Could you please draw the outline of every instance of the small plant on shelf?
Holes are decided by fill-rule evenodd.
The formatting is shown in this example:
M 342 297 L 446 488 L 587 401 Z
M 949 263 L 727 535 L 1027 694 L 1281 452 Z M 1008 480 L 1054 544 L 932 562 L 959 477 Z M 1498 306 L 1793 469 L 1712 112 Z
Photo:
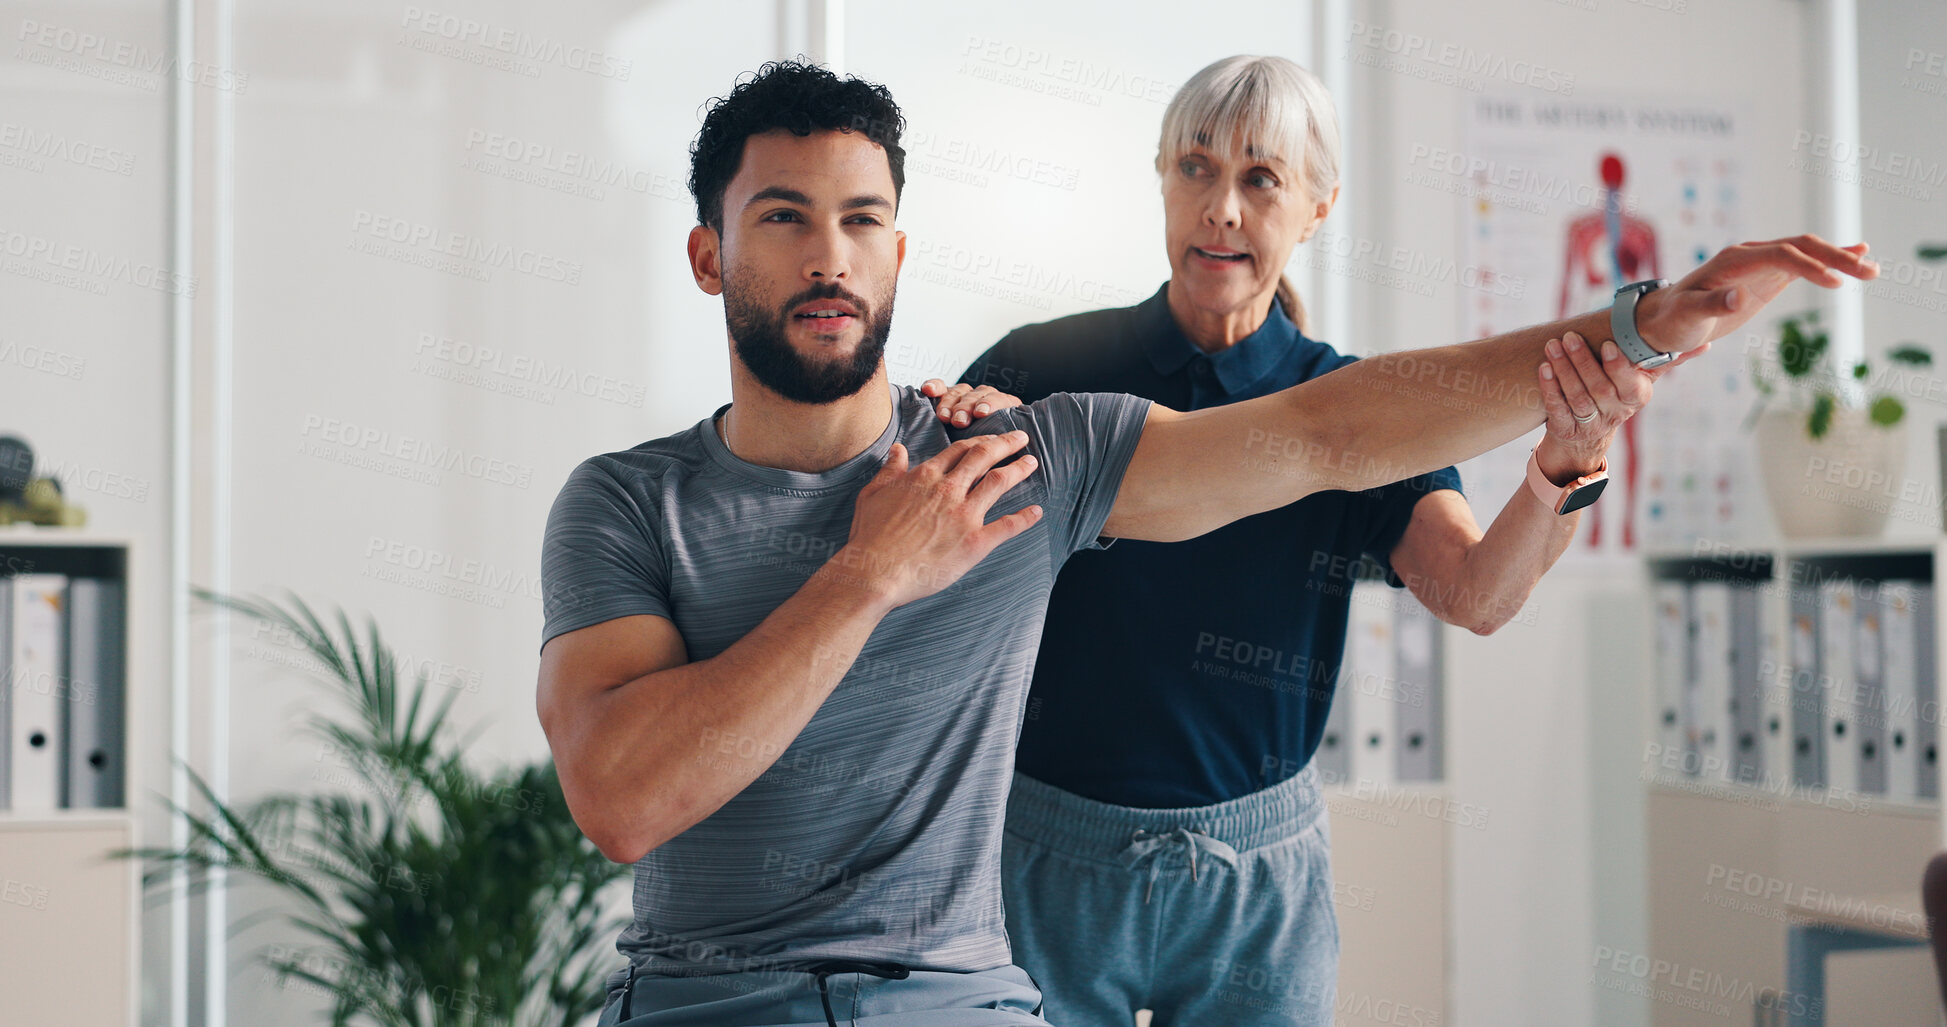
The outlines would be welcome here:
M 1869 361 L 1862 360 L 1852 365 L 1845 379 L 1831 366 L 1830 338 L 1815 309 L 1783 318 L 1778 343 L 1778 370 L 1783 376 L 1782 387 L 1761 362 L 1754 360 L 1753 378 L 1759 397 L 1746 426 L 1753 422 L 1771 398 L 1783 391 L 1792 405 L 1805 411 L 1807 435 L 1815 440 L 1826 437 L 1838 412 L 1854 394 L 1869 396 L 1864 405 L 1869 422 L 1886 429 L 1901 422 L 1907 409 L 1900 399 L 1888 391 L 1870 392 L 1872 371 Z M 1885 358 L 1894 364 L 1918 368 L 1932 365 L 1932 355 L 1928 349 L 1908 341 L 1888 351 Z

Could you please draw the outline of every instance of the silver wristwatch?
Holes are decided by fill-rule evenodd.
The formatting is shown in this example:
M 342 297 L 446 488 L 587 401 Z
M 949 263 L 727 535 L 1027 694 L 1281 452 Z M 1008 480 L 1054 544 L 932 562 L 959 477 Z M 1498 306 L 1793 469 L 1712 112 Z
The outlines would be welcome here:
M 1668 280 L 1658 278 L 1626 284 L 1617 289 L 1610 313 L 1612 335 L 1623 355 L 1639 368 L 1646 369 L 1658 367 L 1675 359 L 1676 353 L 1657 350 L 1646 342 L 1637 330 L 1635 313 L 1637 304 L 1642 295 L 1670 284 Z

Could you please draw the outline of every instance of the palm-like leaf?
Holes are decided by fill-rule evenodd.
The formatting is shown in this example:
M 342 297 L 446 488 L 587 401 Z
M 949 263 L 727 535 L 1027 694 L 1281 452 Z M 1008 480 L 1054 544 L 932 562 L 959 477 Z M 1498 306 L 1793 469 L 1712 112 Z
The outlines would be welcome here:
M 350 708 L 349 720 L 313 714 L 305 726 L 325 743 L 356 789 L 348 793 L 274 794 L 236 809 L 221 801 L 193 770 L 189 775 L 206 814 L 169 804 L 189 825 L 189 841 L 180 848 L 141 848 L 118 853 L 147 860 L 145 884 L 154 889 L 180 867 L 244 874 L 270 884 L 290 901 L 281 915 L 311 941 L 303 951 L 271 950 L 262 958 L 281 980 L 302 982 L 329 996 L 331 1024 L 371 1023 L 389 1027 L 474 1027 L 484 1023 L 567 1027 L 602 1007 L 602 956 L 624 919 L 605 913 L 605 893 L 627 873 L 588 842 L 569 815 L 551 761 L 487 772 L 466 765 L 447 719 L 457 691 L 432 702 L 423 674 L 401 689 L 395 658 L 368 617 L 364 641 L 342 610 L 336 615 L 337 635 L 295 594 L 288 607 L 196 589 L 195 596 L 287 631 L 326 670 L 325 678 Z

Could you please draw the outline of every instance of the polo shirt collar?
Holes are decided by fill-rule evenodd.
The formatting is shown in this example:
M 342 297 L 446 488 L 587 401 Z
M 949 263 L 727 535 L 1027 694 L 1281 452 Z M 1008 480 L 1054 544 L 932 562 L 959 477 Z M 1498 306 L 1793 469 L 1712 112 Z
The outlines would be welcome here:
M 1147 354 L 1152 367 L 1161 375 L 1173 374 L 1195 359 L 1203 358 L 1211 363 L 1218 382 L 1228 393 L 1238 393 L 1270 373 L 1299 337 L 1298 330 L 1275 300 L 1260 327 L 1230 347 L 1207 355 L 1187 337 L 1176 323 L 1167 304 L 1167 281 L 1151 298 L 1142 304 L 1139 317 L 1147 340 Z

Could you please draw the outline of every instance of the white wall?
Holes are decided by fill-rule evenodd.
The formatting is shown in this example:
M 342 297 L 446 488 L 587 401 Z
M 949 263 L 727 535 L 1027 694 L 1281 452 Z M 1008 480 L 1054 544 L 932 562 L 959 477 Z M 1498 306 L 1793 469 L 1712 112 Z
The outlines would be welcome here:
M 1860 127 L 1858 140 L 1833 140 L 1844 173 L 1859 176 L 1865 237 L 1873 243 L 1875 255 L 1887 263 L 1883 281 L 1869 286 L 1865 303 L 1866 350 L 1880 369 L 1893 366 L 1878 357 L 1899 343 L 1918 342 L 1934 352 L 1935 367 L 1917 373 L 1905 372 L 1887 380 L 1908 409 L 1907 473 L 1895 488 L 1888 535 L 1924 539 L 1941 531 L 1941 481 L 1935 428 L 1947 417 L 1947 391 L 1941 369 L 1947 366 L 1947 262 L 1924 264 L 1914 258 L 1918 244 L 1947 242 L 1947 95 L 1947 16 L 1935 5 L 1914 3 L 1863 3 L 1859 12 Z M 1876 151 L 1863 157 L 1851 154 L 1853 142 Z
M 247 87 L 198 90 L 196 347 L 205 359 L 219 350 L 220 313 L 233 309 L 234 374 L 227 388 L 199 379 L 197 453 L 218 453 L 207 413 L 234 403 L 229 588 L 303 597 L 375 617 L 393 641 L 464 689 L 455 715 L 482 724 L 480 759 L 531 759 L 546 752 L 533 715 L 539 531 L 558 484 L 579 459 L 686 428 L 728 398 L 720 307 L 692 286 L 681 253 L 693 210 L 683 182 L 700 104 L 763 59 L 814 45 L 829 13 L 846 69 L 890 84 L 911 120 L 908 192 L 899 219 L 911 242 L 889 356 L 896 381 L 951 375 L 1011 326 L 1146 297 L 1166 275 L 1152 155 L 1164 99 L 1196 68 L 1231 51 L 1280 53 L 1317 64 L 1348 51 L 1348 39 L 1316 37 L 1308 5 L 1264 0 L 1186 14 L 1180 5 L 800 3 L 789 0 L 418 4 L 630 62 L 626 80 L 550 62 L 513 72 L 414 48 L 442 40 L 401 3 L 235 0 L 235 65 Z M 1635 812 L 1604 716 L 1627 702 L 1583 670 L 1591 650 L 1615 644 L 1601 612 L 1626 610 L 1636 565 L 1595 562 L 1557 574 L 1536 592 L 1534 619 L 1455 647 L 1449 754 L 1454 798 L 1492 811 L 1489 829 L 1459 833 L 1453 884 L 1457 1023 L 1627 1023 L 1645 1010 L 1585 983 L 1593 946 L 1636 943 L 1644 927 L 1629 883 L 1609 879 Z M 1804 230 L 1812 181 L 1788 168 L 1796 132 L 1807 126 L 1807 4 L 1793 0 L 1671 3 L 1359 0 L 1347 17 L 1483 52 L 1567 69 L 1579 91 L 1656 90 L 1752 103 L 1747 213 L 1753 238 Z M 40 343 L 86 363 L 76 379 L 0 361 L 0 429 L 23 433 L 73 469 L 98 528 L 137 537 L 143 602 L 164 609 L 170 490 L 166 293 L 108 280 L 97 293 L 0 272 L 1 342 Z M 158 2 L 0 3 L 2 121 L 65 131 L 132 155 L 132 174 L 0 164 L 1 228 L 166 268 L 167 91 L 115 84 L 22 58 L 21 25 L 36 20 L 163 49 L 166 15 Z M 1465 91 L 1361 64 L 1341 108 L 1354 140 L 1341 231 L 1459 259 L 1460 200 L 1399 183 L 1413 145 L 1456 146 Z M 276 646 L 244 636 L 235 645 L 226 700 L 206 660 L 190 682 L 202 725 L 213 695 L 228 711 L 227 739 L 196 730 L 189 755 L 204 767 L 221 746 L 238 796 L 305 784 L 326 762 L 289 728 L 317 695 L 282 667 Z M 1916 5 L 1874 5 L 1860 17 L 1865 140 L 1941 163 L 1942 95 L 1923 55 L 1947 49 L 1941 19 Z M 1333 343 L 1360 353 L 1453 341 L 1463 296 L 1444 282 L 1429 297 L 1352 282 L 1350 311 L 1317 312 L 1351 327 Z M 357 249 L 378 217 L 555 259 L 576 285 L 500 265 L 483 282 Z M 515 361 L 565 362 L 590 382 L 642 395 L 634 406 L 545 386 L 522 396 L 519 373 L 455 381 L 467 368 L 428 337 Z M 632 184 L 574 196 L 571 175 L 540 167 L 538 184 L 478 170 L 513 142 L 624 164 Z M 1938 188 L 1927 201 L 1866 193 L 1866 233 L 1883 257 L 1947 235 Z M 460 448 L 509 468 L 524 484 L 447 471 L 432 485 L 401 477 L 409 463 L 336 428 Z M 1867 303 L 1871 345 L 1908 338 L 1947 344 L 1940 311 L 1903 292 Z M 239 971 L 226 997 L 235 1022 L 287 1021 L 295 998 Z M 440 592 L 452 580 L 400 565 L 426 551 L 506 578 L 467 597 Z M 159 612 L 138 644 L 141 687 L 163 692 L 171 651 Z M 1935 484 L 1931 432 L 1937 405 L 1915 402 L 1909 473 Z M 138 756 L 152 787 L 166 781 L 168 727 L 142 724 Z M 235 103 L 233 194 L 214 176 L 220 102 Z M 208 261 L 220 210 L 234 223 L 234 291 Z M 219 521 L 203 468 L 191 510 L 199 540 Z M 151 945 L 149 1008 L 167 1008 L 167 951 Z M 147 486 L 140 499 L 86 486 L 115 474 Z M 196 582 L 213 584 L 214 552 L 198 542 Z M 231 964 L 276 931 L 260 928 L 238 940 Z M 219 6 L 194 4 L 209 47 Z M 1473 496 L 1484 523 L 1506 497 Z
M 168 88 L 157 76 L 77 57 L 80 31 L 147 55 L 167 53 L 168 34 L 161 3 L 130 1 L 77 7 L 56 2 L 1 4 L 0 129 L 10 139 L 0 149 L 0 307 L 0 433 L 22 436 L 35 448 L 37 473 L 54 473 L 70 501 L 87 509 L 89 530 L 135 539 L 129 574 L 140 613 L 132 619 L 131 685 L 155 721 L 137 727 L 130 764 L 144 781 L 166 781 L 169 664 L 167 575 L 171 479 L 168 422 L 170 366 L 165 330 L 172 298 L 191 298 L 208 284 L 172 259 L 165 216 L 168 181 Z M 144 919 L 145 950 L 166 954 L 168 914 L 159 910 Z M 140 829 L 159 840 L 167 824 L 156 805 L 144 804 Z M 70 271 L 69 256 L 79 256 L 84 266 Z M 166 956 L 151 982 L 167 973 Z

